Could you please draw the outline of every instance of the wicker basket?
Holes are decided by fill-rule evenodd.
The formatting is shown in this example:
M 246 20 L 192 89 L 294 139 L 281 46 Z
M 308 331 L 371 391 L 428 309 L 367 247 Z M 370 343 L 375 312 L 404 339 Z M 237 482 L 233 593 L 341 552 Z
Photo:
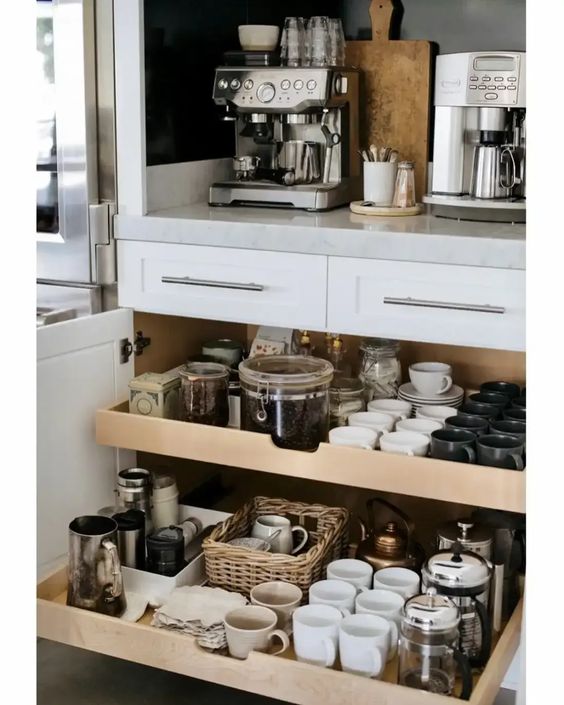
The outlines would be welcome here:
M 265 581 L 283 580 L 301 587 L 306 601 L 311 584 L 323 578 L 328 563 L 348 554 L 348 534 L 349 512 L 344 508 L 333 508 L 318 504 L 312 505 L 284 500 L 255 497 L 213 530 L 202 543 L 208 580 L 211 585 L 235 591 L 248 596 L 253 587 Z M 306 552 L 296 556 L 251 550 L 226 544 L 232 539 L 251 535 L 254 520 L 260 515 L 284 515 L 293 523 L 304 526 L 310 534 Z

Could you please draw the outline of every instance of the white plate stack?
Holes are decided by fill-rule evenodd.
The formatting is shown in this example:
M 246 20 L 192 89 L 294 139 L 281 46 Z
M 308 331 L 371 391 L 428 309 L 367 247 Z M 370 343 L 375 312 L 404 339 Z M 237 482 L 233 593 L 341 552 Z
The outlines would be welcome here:
M 441 394 L 433 395 L 424 395 L 418 392 L 412 383 L 411 382 L 401 385 L 398 391 L 398 398 L 411 404 L 413 409 L 413 417 L 417 409 L 423 406 L 449 406 L 455 408 L 459 408 L 462 404 L 464 400 L 464 391 L 462 387 L 453 384 L 448 391 Z

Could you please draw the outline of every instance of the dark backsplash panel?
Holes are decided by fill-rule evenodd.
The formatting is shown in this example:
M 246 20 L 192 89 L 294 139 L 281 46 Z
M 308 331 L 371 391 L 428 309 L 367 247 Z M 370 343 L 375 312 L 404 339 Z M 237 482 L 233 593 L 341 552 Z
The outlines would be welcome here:
M 215 66 L 221 65 L 223 51 L 239 49 L 237 29 L 239 24 L 276 24 L 281 27 L 286 16 L 338 15 L 341 0 L 286 0 L 282 3 L 274 0 L 144 0 L 145 24 L 146 132 L 147 154 L 147 166 L 233 156 L 234 144 L 233 123 L 220 121 L 218 111 L 211 98 Z

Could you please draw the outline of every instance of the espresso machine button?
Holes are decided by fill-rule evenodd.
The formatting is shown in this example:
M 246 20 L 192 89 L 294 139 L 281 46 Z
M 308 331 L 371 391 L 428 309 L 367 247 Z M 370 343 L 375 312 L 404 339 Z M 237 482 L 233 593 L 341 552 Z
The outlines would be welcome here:
M 281 89 L 285 91 L 289 89 L 291 86 L 291 81 L 287 79 L 286 79 L 281 82 Z
M 246 90 L 250 90 L 253 88 L 254 84 L 254 83 L 251 79 L 247 79 L 244 83 L 244 87 Z
M 230 86 L 232 90 L 237 90 L 241 87 L 241 83 L 239 79 L 235 78 L 231 80 Z
M 224 78 L 223 78 L 219 80 L 217 85 L 219 89 L 223 90 L 227 89 L 228 85 L 229 85 L 227 80 Z
M 317 86 L 317 82 L 314 80 L 309 80 L 306 85 L 308 90 L 313 91 Z
M 303 80 L 299 79 L 294 82 L 294 87 L 296 90 L 300 90 L 303 89 L 304 84 Z
M 271 83 L 267 82 L 260 85 L 257 90 L 257 97 L 259 101 L 263 103 L 267 103 L 271 102 L 274 98 L 276 93 L 275 86 Z

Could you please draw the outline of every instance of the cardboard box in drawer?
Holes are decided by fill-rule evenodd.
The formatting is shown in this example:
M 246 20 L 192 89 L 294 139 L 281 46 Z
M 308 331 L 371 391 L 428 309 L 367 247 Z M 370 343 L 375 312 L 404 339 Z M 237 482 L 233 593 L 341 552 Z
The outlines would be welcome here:
M 206 580 L 204 556 L 202 551 L 178 573 L 171 577 L 131 568 L 124 566 L 122 568 L 125 592 L 134 592 L 141 595 L 147 599 L 152 607 L 160 606 L 167 600 L 174 588 L 187 585 L 202 585 Z M 226 519 L 231 514 L 223 512 L 185 505 L 179 505 L 179 515 L 180 521 L 184 521 L 191 516 L 200 520 L 204 529 Z

